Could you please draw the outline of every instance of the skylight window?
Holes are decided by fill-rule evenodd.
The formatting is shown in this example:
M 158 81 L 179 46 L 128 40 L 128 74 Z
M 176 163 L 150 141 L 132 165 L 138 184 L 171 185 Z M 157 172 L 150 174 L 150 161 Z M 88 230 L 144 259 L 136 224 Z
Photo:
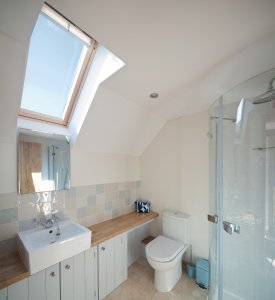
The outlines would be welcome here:
M 67 126 L 75 103 L 82 80 L 84 79 L 85 71 L 93 56 L 96 46 L 96 42 L 49 6 L 45 4 L 38 18 L 31 38 L 27 66 L 25 77 L 21 106 L 20 116 L 52 123 Z

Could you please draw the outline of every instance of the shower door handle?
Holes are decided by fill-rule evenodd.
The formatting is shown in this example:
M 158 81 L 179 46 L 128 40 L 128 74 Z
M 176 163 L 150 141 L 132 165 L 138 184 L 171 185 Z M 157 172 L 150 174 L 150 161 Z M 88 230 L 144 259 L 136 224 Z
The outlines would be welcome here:
M 209 222 L 211 222 L 217 224 L 218 223 L 218 219 L 219 219 L 217 215 L 209 215 L 208 213 L 207 217 Z
M 226 221 L 223 221 L 223 227 L 226 232 L 231 235 L 232 235 L 233 232 L 240 234 L 240 226 Z

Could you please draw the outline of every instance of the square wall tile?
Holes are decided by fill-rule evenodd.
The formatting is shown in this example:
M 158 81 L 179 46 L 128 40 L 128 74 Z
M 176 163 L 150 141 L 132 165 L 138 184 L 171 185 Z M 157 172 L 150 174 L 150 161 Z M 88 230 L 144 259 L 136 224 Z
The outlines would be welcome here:
M 0 210 L 11 208 L 18 207 L 18 194 L 16 193 L 8 193 L 6 194 L 0 193 Z
M 52 193 L 53 210 L 58 212 L 66 210 L 65 209 L 65 191 L 57 191 Z
M 19 221 L 19 232 L 32 229 L 36 228 L 36 219 L 29 219 L 27 220 Z
M 88 195 L 88 186 L 80 186 L 75 188 L 76 190 L 76 197 L 84 197 Z
M 18 196 L 18 204 L 19 208 L 21 206 L 29 206 L 33 205 L 37 203 L 41 196 L 37 193 L 32 193 L 34 194 L 22 194 Z
M 119 198 L 120 200 L 124 200 L 126 197 L 126 191 L 124 190 L 120 191 L 119 192 Z
M 97 185 L 96 186 L 96 194 L 99 194 L 104 193 L 105 189 L 104 184 L 99 184 Z
M 36 206 L 21 206 L 23 207 L 19 207 L 18 214 L 18 220 L 22 221 L 23 220 L 33 219 L 36 218 L 37 214 Z
M 14 222 L 12 223 L 1 224 L 0 227 L 0 241 L 2 241 L 8 239 L 15 238 L 19 230 L 18 222 Z
M 96 195 L 89 195 L 87 198 L 87 204 L 90 205 L 95 205 L 96 203 Z
M 85 226 L 91 226 L 97 223 L 96 216 L 97 215 L 89 215 L 86 217 L 87 225 Z
M 85 226 L 86 228 L 87 224 L 87 217 L 81 217 L 83 218 L 79 218 L 78 217 L 77 222 L 83 226 Z
M 96 205 L 89 205 L 87 208 L 87 215 L 95 215 L 96 213 Z
M 16 238 L 10 238 L 12 239 L 7 239 L 3 241 L 0 241 L 0 256 L 8 254 L 16 251 L 17 245 L 17 243 Z
M 96 197 L 96 204 L 105 203 L 105 194 L 103 193 L 101 194 L 97 194 Z
M 65 199 L 71 198 L 75 198 L 76 196 L 76 189 L 75 187 L 71 187 L 70 189 L 65 191 Z
M 112 218 L 115 218 L 119 216 L 119 209 L 117 208 L 115 209 L 113 209 L 112 212 Z
M 105 203 L 103 202 L 101 203 L 97 203 L 96 206 L 96 214 L 101 213 L 105 211 Z
M 97 214 L 96 217 L 96 223 L 99 223 L 104 221 L 104 212 L 101 212 Z
M 66 212 L 65 213 L 68 218 L 69 219 L 75 221 L 77 220 L 77 215 L 76 217 L 77 213 L 76 215 L 76 209 L 70 210 L 66 209 Z
M 118 191 L 122 191 L 126 189 L 126 183 L 124 182 L 122 183 L 118 183 Z
M 80 219 L 78 218 L 83 218 L 87 216 L 87 207 L 80 207 L 82 208 L 78 208 L 77 211 L 77 218 Z
M 105 211 L 104 214 L 104 221 L 106 221 L 112 219 L 112 211 Z
M 0 224 L 12 223 L 13 222 L 18 221 L 18 209 L 16 206 L 15 208 L 11 208 L 0 210 Z
M 77 196 L 76 201 L 76 208 L 79 208 L 87 206 L 87 196 Z
M 106 202 L 105 205 L 105 211 L 109 211 L 112 210 L 112 202 L 110 201 L 108 202 Z
M 131 204 L 131 199 L 129 197 L 125 199 L 125 205 L 127 206 Z
M 112 184 L 108 183 L 110 184 L 106 184 L 105 183 L 104 188 L 105 193 L 111 193 L 112 191 Z
M 65 201 L 65 210 L 75 210 L 76 208 L 76 199 L 74 198 L 67 198 Z
M 96 193 L 96 185 L 92 185 L 88 186 L 87 192 L 88 196 L 91 195 L 95 195 Z

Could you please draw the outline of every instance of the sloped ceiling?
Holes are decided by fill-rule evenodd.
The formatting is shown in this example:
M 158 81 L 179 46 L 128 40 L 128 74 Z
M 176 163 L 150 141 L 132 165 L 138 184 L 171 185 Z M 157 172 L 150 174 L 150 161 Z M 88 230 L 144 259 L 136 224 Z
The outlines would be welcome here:
M 28 46 L 28 42 L 35 22 L 41 6 L 43 2 L 30 0 L 18 1 L 1 0 L 0 3 L 0 142 L 6 142 L 11 143 L 16 141 L 16 132 L 17 116 L 20 106 L 26 62 Z
M 119 0 L 110 1 L 102 0 L 49 0 L 50 4 L 87 32 L 125 62 L 127 65 L 102 84 L 89 111 L 77 141 L 77 146 L 98 152 L 140 155 L 167 120 L 207 109 L 212 102 L 222 93 L 237 83 L 271 67 L 275 66 L 274 51 L 275 13 L 275 0 L 251 0 L 231 1 L 211 0 L 207 1 L 165 0 L 141 0 L 137 1 Z M 0 4 L 0 32 L 13 42 L 13 49 L 18 44 L 21 48 L 21 57 L 15 54 L 12 58 L 15 63 L 11 73 L 6 75 L 8 56 L 1 58 L 1 80 L 11 81 L 13 85 L 4 86 L 8 92 L 5 96 L 6 105 L 10 110 L 9 120 L 14 126 L 20 102 L 20 96 L 24 74 L 25 57 L 29 38 L 42 2 L 38 0 L 2 0 Z M 149 99 L 150 92 L 158 92 L 160 96 L 158 100 Z M 1 100 L 0 120 L 5 116 Z
M 176 0 L 140 0 L 132 1 L 122 0 L 108 1 L 104 0 L 82 1 L 76 6 L 74 0 L 51 0 L 50 2 L 67 16 L 76 22 L 96 39 L 123 60 L 127 64 L 124 68 L 108 80 L 105 85 L 119 94 L 155 113 L 159 111 L 162 106 L 168 103 L 172 106 L 175 98 L 185 93 L 189 88 L 199 84 L 213 69 L 256 41 L 275 31 L 275 0 L 248 0 L 234 1 L 220 0 L 198 1 Z M 176 107 L 173 113 L 161 114 L 166 120 L 185 113 L 184 108 L 179 113 Z M 150 101 L 149 94 L 156 91 L 161 95 L 158 101 Z M 190 99 L 182 99 L 189 106 Z M 201 110 L 200 105 L 196 110 Z
M 98 90 L 89 112 L 85 120 L 78 138 L 76 146 L 80 146 L 85 145 L 85 149 L 94 152 L 110 153 L 111 148 L 113 153 L 139 156 L 165 123 L 164 119 L 160 118 L 149 112 L 142 107 L 107 88 L 103 85 L 101 85 Z

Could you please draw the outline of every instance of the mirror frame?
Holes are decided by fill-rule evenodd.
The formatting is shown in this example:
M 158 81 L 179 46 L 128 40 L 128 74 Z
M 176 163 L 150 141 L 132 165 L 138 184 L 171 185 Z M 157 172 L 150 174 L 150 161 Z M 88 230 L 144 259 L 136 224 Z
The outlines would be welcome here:
M 17 150 L 17 193 L 22 195 L 29 194 L 37 193 L 50 192 L 66 190 L 69 190 L 71 187 L 71 140 L 69 135 L 66 135 L 58 134 L 50 132 L 35 130 L 18 127 L 17 130 L 17 140 L 16 144 Z M 64 137 L 64 140 L 67 140 L 68 144 L 68 173 L 69 175 L 67 180 L 66 181 L 66 186 L 68 187 L 61 189 L 48 189 L 37 191 L 23 192 L 23 194 L 20 190 L 20 158 L 19 149 L 20 137 L 20 133 L 24 133 L 35 136 L 41 138 L 46 137 L 44 138 L 57 137 Z

